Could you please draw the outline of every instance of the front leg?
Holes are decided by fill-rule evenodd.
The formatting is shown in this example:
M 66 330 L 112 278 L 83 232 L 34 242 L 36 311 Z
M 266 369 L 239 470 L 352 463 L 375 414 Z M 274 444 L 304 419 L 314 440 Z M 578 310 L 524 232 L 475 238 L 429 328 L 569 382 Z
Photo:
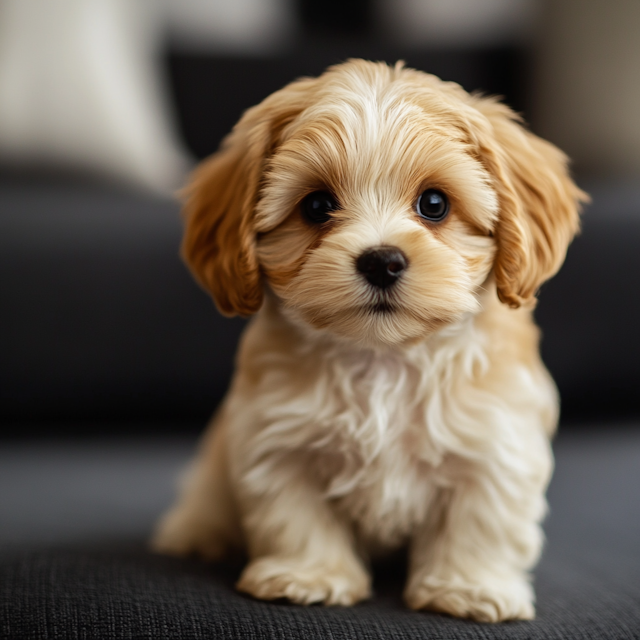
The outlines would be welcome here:
M 544 494 L 551 464 L 550 452 L 540 452 L 535 465 L 514 461 L 506 467 L 494 460 L 492 464 L 466 463 L 468 469 L 458 474 L 458 480 L 450 487 L 442 490 L 427 519 L 412 541 L 409 578 L 404 596 L 409 606 L 415 609 L 428 609 L 486 622 L 494 622 L 510 619 L 532 619 L 534 615 L 534 595 L 528 572 L 539 558 L 543 537 L 539 523 L 546 509 Z
M 320 602 L 330 605 L 350 605 L 370 596 L 370 578 L 355 550 L 353 536 L 349 526 L 338 517 L 317 486 L 307 476 L 307 471 L 302 464 L 284 461 L 270 470 L 269 474 L 242 483 L 245 489 L 242 493 L 243 527 L 251 560 L 238 581 L 238 589 L 259 598 L 268 600 L 282 598 L 301 604 Z

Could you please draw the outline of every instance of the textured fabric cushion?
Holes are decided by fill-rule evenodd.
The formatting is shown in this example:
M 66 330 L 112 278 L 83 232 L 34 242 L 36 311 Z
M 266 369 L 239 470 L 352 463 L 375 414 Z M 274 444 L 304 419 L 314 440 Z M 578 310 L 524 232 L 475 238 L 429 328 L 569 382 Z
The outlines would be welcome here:
M 476 639 L 572 639 L 617 640 L 640 637 L 640 511 L 636 494 L 640 481 L 640 429 L 601 427 L 596 431 L 576 430 L 561 434 L 555 444 L 557 467 L 549 492 L 550 515 L 545 524 L 549 542 L 535 577 L 539 617 L 534 621 L 485 625 L 434 614 L 407 611 L 401 599 L 405 559 L 400 556 L 374 568 L 376 598 L 347 609 L 259 602 L 235 592 L 233 586 L 242 564 L 210 565 L 200 561 L 161 557 L 147 552 L 140 535 L 147 535 L 155 518 L 169 501 L 175 474 L 189 456 L 193 440 L 146 439 L 64 443 L 5 443 L 0 449 L 0 635 L 8 639 L 202 639 L 207 638 L 290 639 Z
M 605 557 L 593 567 L 578 555 L 573 556 L 549 554 L 538 571 L 537 585 L 539 599 L 537 620 L 486 625 L 430 613 L 408 611 L 401 602 L 402 573 L 389 566 L 378 568 L 375 599 L 350 608 L 303 607 L 282 603 L 263 603 L 234 592 L 233 585 L 240 569 L 236 566 L 206 564 L 196 560 L 181 560 L 151 555 L 140 548 L 105 548 L 67 548 L 14 553 L 1 561 L 0 613 L 2 617 L 2 637 L 15 640 L 37 638 L 66 639 L 75 638 L 105 640 L 113 638 L 191 639 L 220 638 L 264 639 L 293 638 L 332 640 L 361 638 L 372 639 L 408 638 L 477 639 L 623 639 L 640 637 L 640 573 L 636 570 L 607 569 Z

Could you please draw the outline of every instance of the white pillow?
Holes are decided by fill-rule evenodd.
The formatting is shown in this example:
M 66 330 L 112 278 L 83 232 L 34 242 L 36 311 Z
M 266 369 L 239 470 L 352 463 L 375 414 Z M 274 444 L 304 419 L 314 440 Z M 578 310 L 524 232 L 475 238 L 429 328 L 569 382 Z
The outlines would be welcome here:
M 168 193 L 181 184 L 189 162 L 171 125 L 170 112 L 163 91 L 158 56 L 164 17 L 162 3 L 157 0 L 0 0 L 0 159 L 6 162 L 46 165 L 60 164 L 104 174 L 160 192 Z

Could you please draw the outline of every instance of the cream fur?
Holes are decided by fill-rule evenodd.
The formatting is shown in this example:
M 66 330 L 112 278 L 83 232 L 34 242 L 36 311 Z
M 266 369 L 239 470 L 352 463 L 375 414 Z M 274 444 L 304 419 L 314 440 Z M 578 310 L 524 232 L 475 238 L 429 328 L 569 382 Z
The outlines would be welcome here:
M 185 258 L 225 313 L 258 311 L 243 337 L 231 390 L 207 433 L 177 505 L 163 518 L 153 543 L 158 550 L 173 553 L 196 552 L 214 560 L 236 545 L 245 548 L 250 559 L 237 587 L 259 598 L 348 605 L 370 595 L 367 559 L 373 554 L 410 544 L 410 572 L 404 596 L 409 606 L 487 621 L 534 616 L 530 571 L 540 554 L 546 489 L 553 464 L 549 443 L 557 418 L 557 392 L 538 355 L 538 333 L 531 317 L 534 290 L 558 268 L 577 225 L 577 204 L 582 195 L 567 176 L 565 158 L 554 148 L 524 131 L 507 108 L 416 71 L 352 60 L 315 79 L 292 84 L 246 113 L 221 151 L 198 170 L 187 196 Z M 355 269 L 355 260 L 365 250 L 383 245 L 398 246 L 408 258 L 408 270 L 390 291 L 373 289 Z M 305 194 L 318 189 L 331 190 L 341 205 L 329 222 L 315 227 L 302 219 L 298 206 Z M 425 188 L 441 188 L 451 200 L 451 213 L 441 224 L 424 223 L 415 212 L 416 199 Z M 389 304 L 392 311 L 373 311 L 377 303 Z

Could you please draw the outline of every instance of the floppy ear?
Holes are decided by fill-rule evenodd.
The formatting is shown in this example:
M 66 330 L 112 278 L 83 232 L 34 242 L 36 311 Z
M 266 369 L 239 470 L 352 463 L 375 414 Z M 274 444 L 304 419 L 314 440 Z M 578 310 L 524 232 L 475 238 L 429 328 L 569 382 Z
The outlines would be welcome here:
M 226 315 L 250 315 L 258 311 L 262 303 L 263 291 L 259 266 L 256 254 L 256 235 L 254 229 L 254 213 L 267 160 L 276 148 L 283 129 L 307 104 L 313 80 L 302 79 L 273 94 L 261 103 L 246 112 L 216 154 L 202 162 L 195 171 L 184 193 L 186 199 L 184 207 L 185 231 L 182 246 L 182 256 L 199 282 L 213 297 L 220 311 Z
M 533 302 L 539 286 L 557 272 L 564 260 L 569 243 L 579 229 L 580 203 L 588 201 L 588 196 L 575 185 L 568 173 L 568 159 L 559 149 L 529 132 L 519 122 L 519 117 L 506 106 L 491 98 L 480 98 L 475 106 L 488 118 L 492 131 L 480 137 L 480 151 L 483 160 L 494 177 L 494 186 L 498 193 L 500 205 L 499 221 L 495 233 L 498 247 L 494 267 L 498 295 L 501 301 L 513 307 Z
M 259 270 L 255 255 L 251 211 L 259 178 L 258 172 L 243 154 L 245 146 L 231 138 L 227 140 L 226 147 L 205 161 L 197 168 L 187 189 L 184 211 L 186 226 L 182 247 L 182 255 L 200 284 L 211 293 L 220 311 L 226 315 L 250 315 L 259 309 L 262 299 Z

